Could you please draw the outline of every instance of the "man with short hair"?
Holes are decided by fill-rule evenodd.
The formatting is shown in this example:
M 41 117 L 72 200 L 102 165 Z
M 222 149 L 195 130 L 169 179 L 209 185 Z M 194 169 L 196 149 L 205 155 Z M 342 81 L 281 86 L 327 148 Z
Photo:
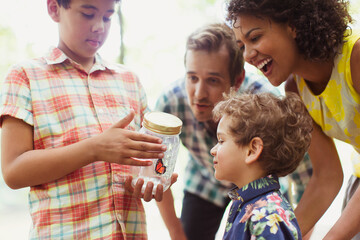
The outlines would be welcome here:
M 223 93 L 228 93 L 232 87 L 240 93 L 245 92 L 271 92 L 279 96 L 279 91 L 267 82 L 265 78 L 253 74 L 245 73 L 243 58 L 232 31 L 227 25 L 218 23 L 208 25 L 197 30 L 188 37 L 184 62 L 185 62 L 186 74 L 185 78 L 175 81 L 161 96 L 157 102 L 156 110 L 167 112 L 178 116 L 183 122 L 182 132 L 179 137 L 189 152 L 189 159 L 185 172 L 185 185 L 181 219 L 177 218 L 171 191 L 165 192 L 163 200 L 157 204 L 172 239 L 214 239 L 225 210 L 230 200 L 228 193 L 232 185 L 226 182 L 222 182 L 215 179 L 210 149 L 217 144 L 216 129 L 218 123 L 213 121 L 212 111 L 216 103 L 223 100 Z

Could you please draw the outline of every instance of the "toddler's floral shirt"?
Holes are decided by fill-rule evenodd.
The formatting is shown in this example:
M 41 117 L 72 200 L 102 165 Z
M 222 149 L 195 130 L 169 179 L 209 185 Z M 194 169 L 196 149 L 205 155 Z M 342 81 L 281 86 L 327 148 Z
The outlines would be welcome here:
M 278 179 L 276 176 L 269 175 L 269 176 L 256 180 L 246 185 L 240 189 L 236 188 L 229 192 L 229 196 L 233 201 L 230 211 L 225 230 L 224 239 L 251 239 L 264 240 L 277 239 L 275 240 L 284 239 L 288 240 L 291 239 L 302 239 L 300 229 L 291 206 L 283 195 L 279 191 L 280 187 Z

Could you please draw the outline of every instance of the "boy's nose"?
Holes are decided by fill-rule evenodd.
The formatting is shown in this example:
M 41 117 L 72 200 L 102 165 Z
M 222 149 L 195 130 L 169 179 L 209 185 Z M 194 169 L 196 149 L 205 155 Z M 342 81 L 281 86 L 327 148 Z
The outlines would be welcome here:
M 215 157 L 216 153 L 216 149 L 217 145 L 216 145 L 210 150 L 210 154 Z
M 99 20 L 95 22 L 92 28 L 92 31 L 95 32 L 104 32 L 105 26 L 105 25 L 103 20 Z

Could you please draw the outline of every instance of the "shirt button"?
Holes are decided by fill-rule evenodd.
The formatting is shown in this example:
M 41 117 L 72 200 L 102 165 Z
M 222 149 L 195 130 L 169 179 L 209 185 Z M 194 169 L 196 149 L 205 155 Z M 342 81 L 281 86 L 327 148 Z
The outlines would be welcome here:
M 116 175 L 114 175 L 113 179 L 115 182 L 119 182 L 119 177 Z
M 101 109 L 99 109 L 99 113 L 102 114 L 104 113 L 104 111 L 101 107 Z

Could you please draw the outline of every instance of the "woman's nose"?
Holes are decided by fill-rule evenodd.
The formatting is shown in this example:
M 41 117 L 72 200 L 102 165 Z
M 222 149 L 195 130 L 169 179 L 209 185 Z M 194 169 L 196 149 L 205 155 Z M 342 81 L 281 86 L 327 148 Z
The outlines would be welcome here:
M 254 48 L 250 47 L 245 47 L 244 51 L 243 52 L 243 56 L 245 61 L 249 63 L 251 63 L 252 59 L 256 56 L 257 52 Z

